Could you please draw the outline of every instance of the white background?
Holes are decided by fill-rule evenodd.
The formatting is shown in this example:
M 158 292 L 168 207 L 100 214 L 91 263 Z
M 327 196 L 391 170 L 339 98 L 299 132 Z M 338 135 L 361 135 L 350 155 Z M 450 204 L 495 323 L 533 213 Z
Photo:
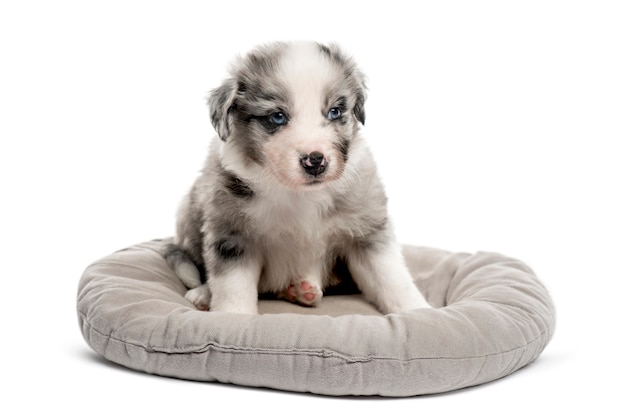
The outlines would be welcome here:
M 624 327 L 623 298 L 625 265 L 626 13 L 619 1 L 445 1 L 427 2 L 375 1 L 255 2 L 223 0 L 219 2 L 49 1 L 5 1 L 0 4 L 0 139 L 2 302 L 1 372 L 4 383 L 1 414 L 32 414 L 36 411 L 99 414 L 208 414 L 247 411 L 297 414 L 339 412 L 451 414 L 455 411 L 486 414 L 562 413 L 570 410 L 623 415 Z M 78 278 L 89 263 L 127 245 L 172 234 L 176 207 L 200 168 L 212 132 L 204 101 L 207 92 L 221 83 L 229 59 L 261 42 L 285 39 L 337 41 L 353 54 L 370 80 L 365 134 L 374 149 L 389 196 L 391 212 L 401 241 L 459 251 L 493 250 L 522 259 L 532 267 L 552 293 L 558 310 L 557 334 L 536 363 L 498 382 L 447 394 L 407 399 L 339 399 L 207 383 L 197 383 L 145 375 L 103 361 L 84 343 L 77 324 L 75 301 Z

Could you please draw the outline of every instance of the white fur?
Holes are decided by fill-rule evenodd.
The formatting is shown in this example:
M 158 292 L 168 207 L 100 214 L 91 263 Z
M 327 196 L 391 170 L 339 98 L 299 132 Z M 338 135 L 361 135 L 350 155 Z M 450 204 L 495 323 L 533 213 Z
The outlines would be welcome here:
M 257 307 L 258 289 L 257 289 L 262 266 L 259 260 L 251 262 L 238 264 L 218 279 L 210 279 L 208 285 L 210 289 L 211 297 L 210 309 L 213 311 L 222 311 L 247 314 L 256 314 L 258 311 Z

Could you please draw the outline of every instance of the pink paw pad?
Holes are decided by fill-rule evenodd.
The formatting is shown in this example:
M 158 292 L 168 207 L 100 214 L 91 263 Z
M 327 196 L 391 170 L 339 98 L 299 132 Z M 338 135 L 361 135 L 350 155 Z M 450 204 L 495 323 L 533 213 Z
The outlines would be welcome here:
M 289 301 L 306 306 L 314 306 L 322 299 L 322 291 L 316 286 L 311 284 L 307 281 L 303 281 L 296 284 L 292 284 L 281 294 Z

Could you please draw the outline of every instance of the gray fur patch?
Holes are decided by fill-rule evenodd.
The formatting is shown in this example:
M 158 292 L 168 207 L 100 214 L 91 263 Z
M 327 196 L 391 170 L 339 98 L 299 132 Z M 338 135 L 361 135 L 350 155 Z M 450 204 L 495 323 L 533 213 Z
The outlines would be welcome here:
M 248 199 L 252 198 L 254 194 L 253 190 L 251 188 L 247 183 L 237 176 L 228 171 L 224 171 L 223 174 L 224 181 L 224 185 L 231 193 L 233 195 L 239 198 Z
M 240 245 L 232 238 L 222 238 L 214 243 L 214 249 L 219 259 L 220 260 L 228 262 L 236 260 L 241 257 L 244 253 L 244 248 Z

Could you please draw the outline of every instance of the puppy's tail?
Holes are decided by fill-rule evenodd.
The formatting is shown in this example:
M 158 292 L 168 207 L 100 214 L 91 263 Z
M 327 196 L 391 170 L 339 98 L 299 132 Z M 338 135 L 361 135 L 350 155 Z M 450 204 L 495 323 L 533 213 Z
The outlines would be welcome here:
M 163 256 L 170 267 L 188 289 L 193 289 L 202 285 L 205 280 L 204 267 L 195 263 L 180 246 L 171 243 L 166 246 Z

